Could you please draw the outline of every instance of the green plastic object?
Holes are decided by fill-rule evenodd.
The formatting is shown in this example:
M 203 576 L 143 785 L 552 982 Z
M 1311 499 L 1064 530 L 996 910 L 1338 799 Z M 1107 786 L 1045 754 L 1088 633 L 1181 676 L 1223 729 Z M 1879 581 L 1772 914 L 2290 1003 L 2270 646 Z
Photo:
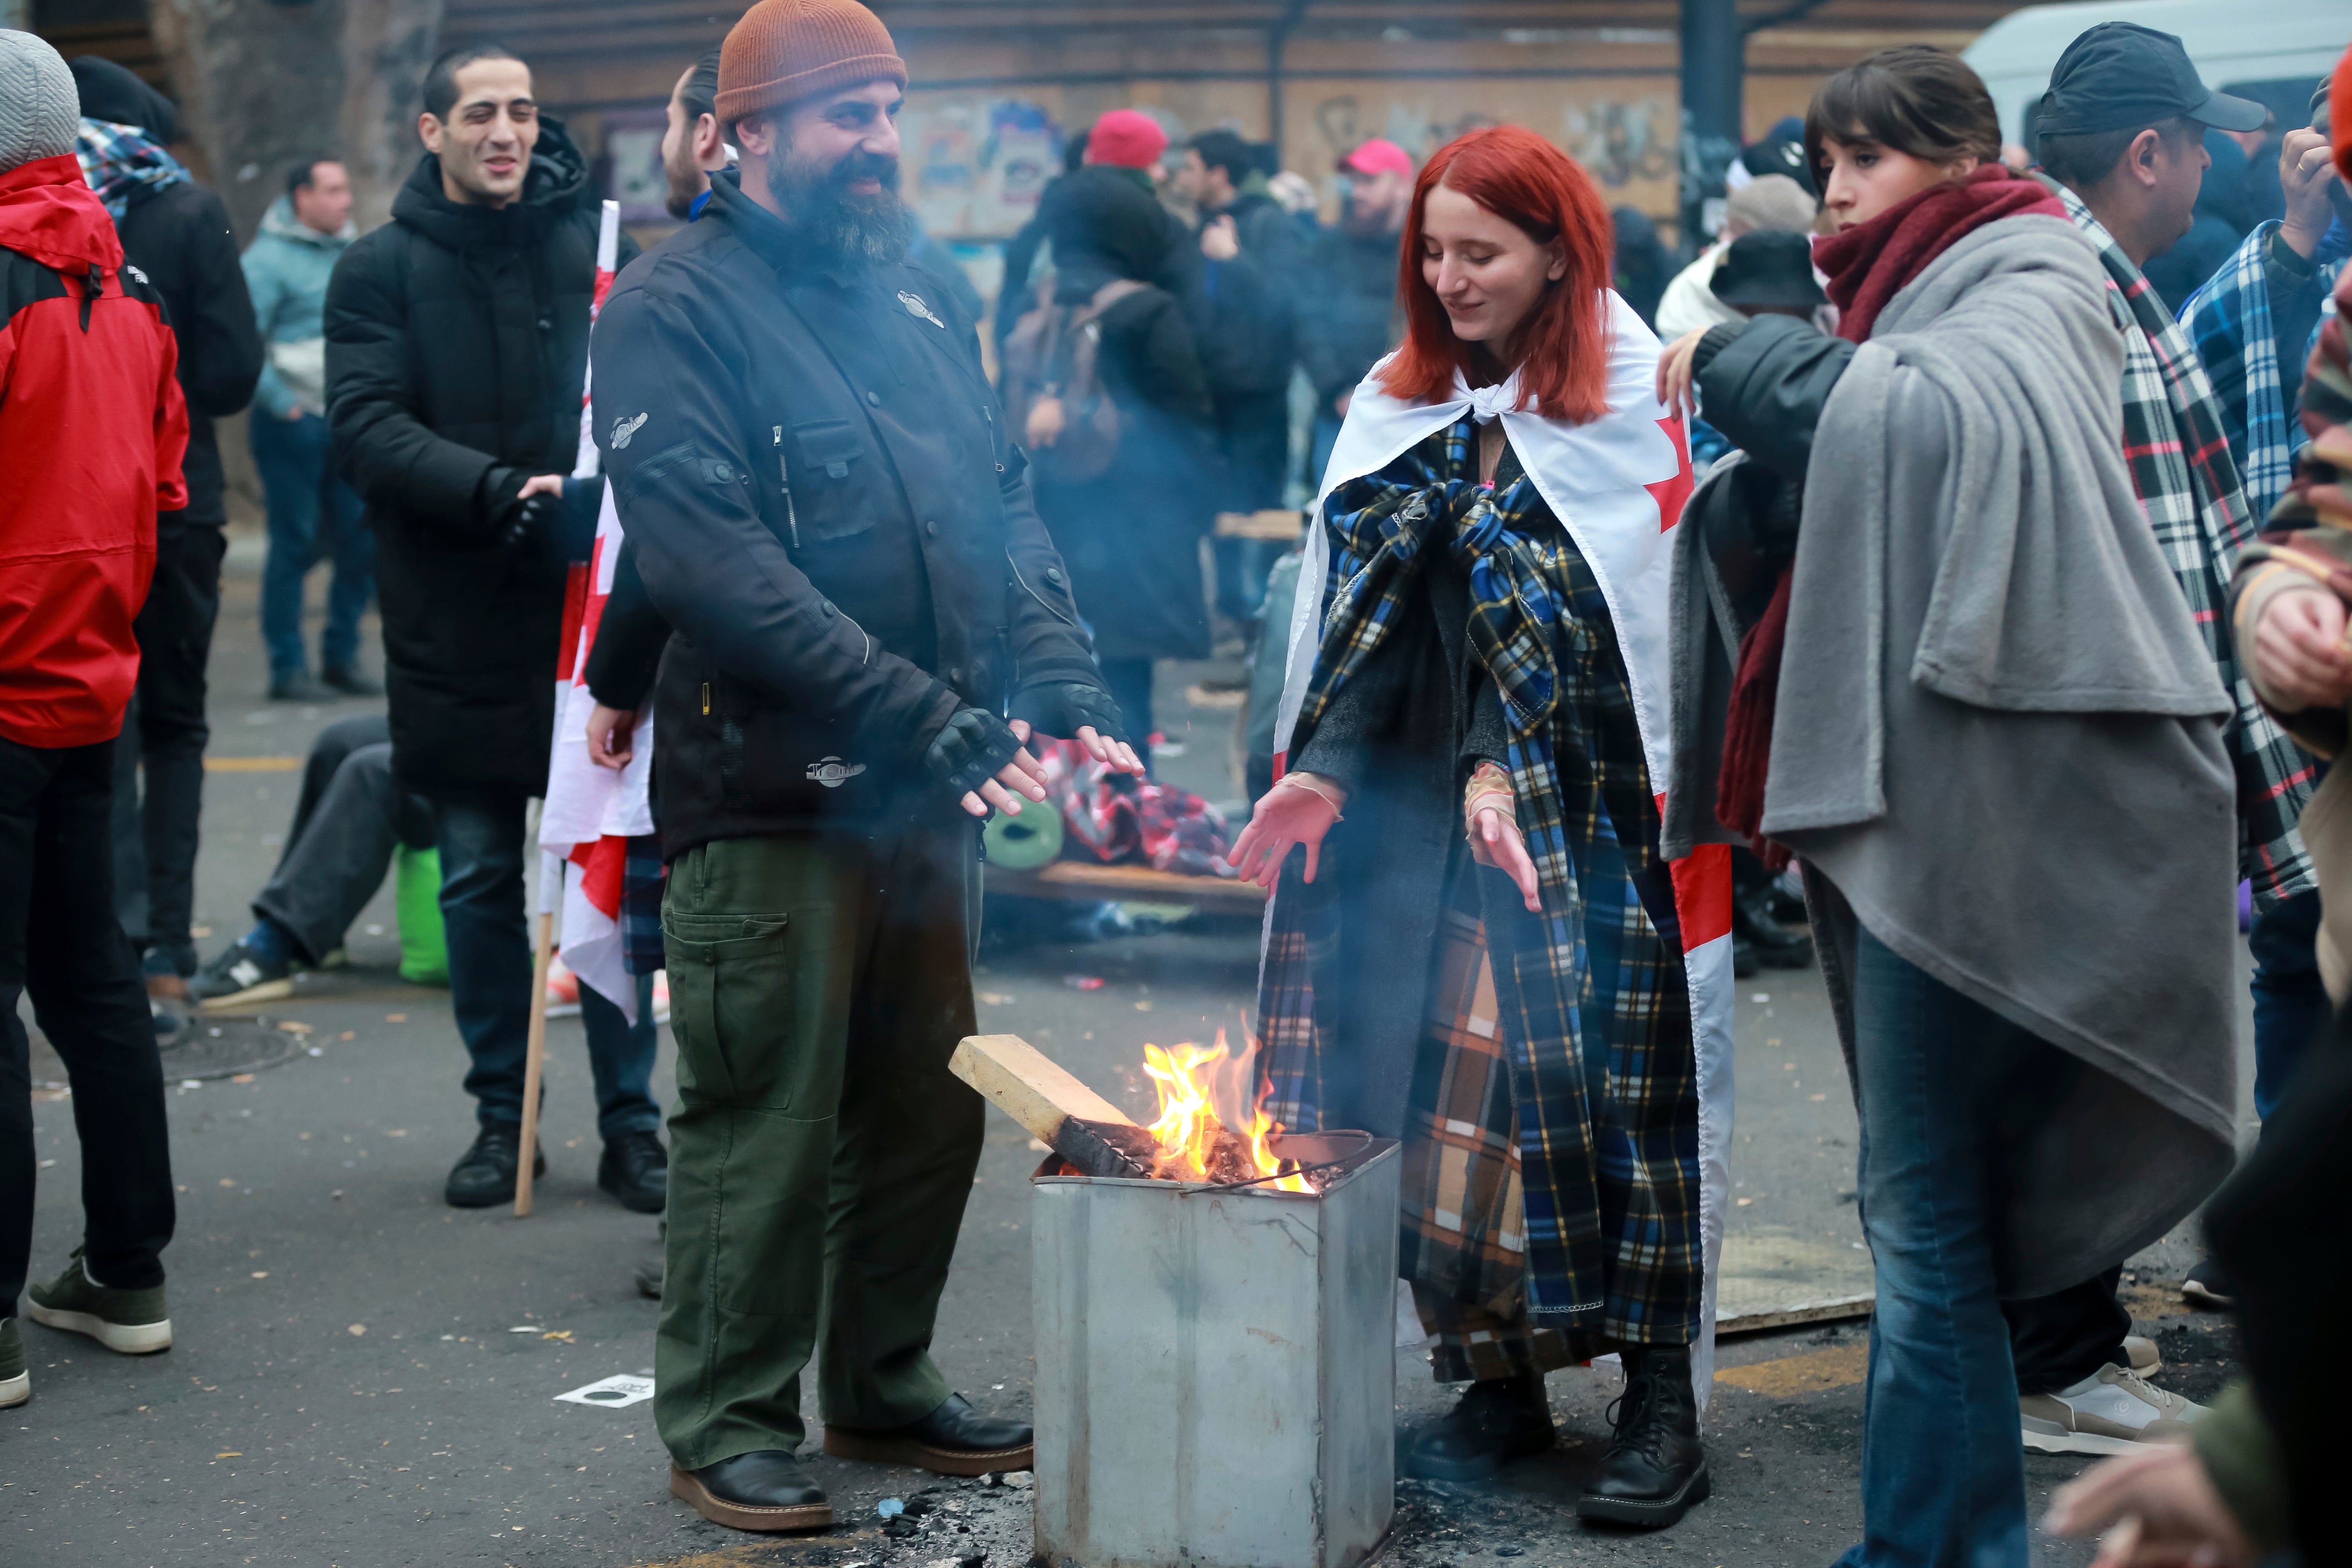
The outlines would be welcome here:
M 1015 870 L 1032 870 L 1051 863 L 1062 853 L 1065 826 L 1061 815 L 1050 803 L 1024 803 L 1024 809 L 1017 817 L 997 812 L 982 832 L 987 861 Z
M 437 848 L 414 849 L 403 845 L 395 852 L 395 908 L 402 952 L 399 973 L 403 980 L 420 985 L 446 987 L 449 983 L 446 936 L 439 902 L 441 874 Z

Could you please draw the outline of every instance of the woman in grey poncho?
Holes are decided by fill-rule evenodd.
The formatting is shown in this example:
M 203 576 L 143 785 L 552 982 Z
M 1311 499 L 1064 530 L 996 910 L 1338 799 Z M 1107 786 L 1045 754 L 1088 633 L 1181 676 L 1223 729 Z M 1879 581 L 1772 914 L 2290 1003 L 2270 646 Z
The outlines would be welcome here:
M 2018 1564 L 2029 1561 L 2016 1387 L 2000 1300 L 2069 1288 L 2162 1235 L 2228 1173 L 2232 1149 L 2232 781 L 2220 736 L 2229 703 L 2137 504 L 2120 453 L 2120 353 L 2095 253 L 2042 187 L 2000 169 L 1994 108 L 1976 76 L 1948 52 L 1914 45 L 1874 55 L 1824 84 L 1806 132 L 1839 231 L 1815 249 L 1843 317 L 1835 340 L 1774 319 L 1715 328 L 1670 349 L 1660 375 L 1671 401 L 1699 388 L 1707 419 L 1742 448 L 1695 496 L 1678 544 L 1675 778 L 1667 792 L 1666 852 L 1727 837 L 1802 862 L 1864 1130 L 1859 1190 L 1877 1278 L 1864 1460 L 1864 1538 L 1846 1563 Z

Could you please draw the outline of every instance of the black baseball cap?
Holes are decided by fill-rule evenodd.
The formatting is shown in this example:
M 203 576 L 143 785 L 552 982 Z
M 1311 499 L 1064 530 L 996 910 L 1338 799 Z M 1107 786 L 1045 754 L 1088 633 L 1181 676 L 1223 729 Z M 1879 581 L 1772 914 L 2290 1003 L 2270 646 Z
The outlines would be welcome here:
M 2041 135 L 2087 134 L 2150 125 L 2183 116 L 2212 128 L 2239 132 L 2258 131 L 2265 125 L 2268 112 L 2262 104 L 2211 91 L 2203 85 L 2179 37 L 2129 22 L 2106 22 L 2089 28 L 2070 44 L 2053 68 L 2048 93 L 2042 102 L 2038 131 Z
M 1752 231 L 1734 240 L 1711 277 L 1710 289 L 1721 302 L 1736 307 L 1769 308 L 1813 308 L 1827 302 L 1814 274 L 1809 236 L 1779 231 Z

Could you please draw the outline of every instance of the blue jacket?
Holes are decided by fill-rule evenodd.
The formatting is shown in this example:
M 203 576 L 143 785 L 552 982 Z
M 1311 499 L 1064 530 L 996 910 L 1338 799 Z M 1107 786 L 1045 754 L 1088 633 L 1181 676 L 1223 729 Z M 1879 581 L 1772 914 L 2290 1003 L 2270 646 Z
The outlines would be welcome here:
M 256 393 L 256 403 L 265 413 L 283 418 L 299 406 L 324 414 L 322 313 L 329 280 L 338 258 L 357 235 L 349 222 L 338 235 L 324 235 L 296 219 L 289 196 L 281 195 L 268 207 L 257 236 L 241 258 L 244 273 L 268 356 Z

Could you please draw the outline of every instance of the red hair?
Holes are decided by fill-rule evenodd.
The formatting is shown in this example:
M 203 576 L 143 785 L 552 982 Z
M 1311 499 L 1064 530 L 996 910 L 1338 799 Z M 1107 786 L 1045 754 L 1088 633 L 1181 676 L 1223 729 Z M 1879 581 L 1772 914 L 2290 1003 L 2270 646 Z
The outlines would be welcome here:
M 1426 198 L 1440 182 L 1522 229 L 1541 247 L 1560 241 L 1568 268 L 1538 299 L 1524 333 L 1525 350 L 1519 367 L 1523 408 L 1530 399 L 1538 415 L 1580 425 L 1606 413 L 1607 322 L 1605 291 L 1612 279 L 1612 226 L 1601 195 L 1585 171 L 1549 142 L 1525 128 L 1504 126 L 1472 131 L 1432 156 L 1417 179 L 1400 257 L 1400 297 L 1405 303 L 1407 324 L 1403 345 L 1379 376 L 1385 391 L 1404 401 L 1435 401 L 1450 392 L 1457 370 L 1470 370 L 1469 346 L 1456 337 L 1435 293 L 1423 277 L 1423 239 Z

